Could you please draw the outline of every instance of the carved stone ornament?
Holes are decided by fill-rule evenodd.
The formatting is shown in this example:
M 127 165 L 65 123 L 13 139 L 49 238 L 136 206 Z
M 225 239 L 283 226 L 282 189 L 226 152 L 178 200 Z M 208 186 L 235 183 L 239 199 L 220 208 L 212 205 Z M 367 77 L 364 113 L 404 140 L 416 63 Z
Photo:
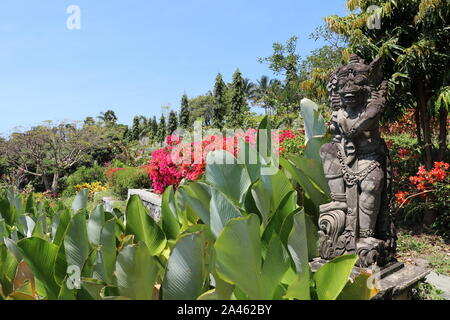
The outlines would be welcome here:
M 331 74 L 328 86 L 333 112 L 330 129 L 333 135 L 332 142 L 324 145 L 321 149 L 321 156 L 324 166 L 324 170 L 331 192 L 332 202 L 321 206 L 319 223 L 320 253 L 322 258 L 329 259 L 345 254 L 354 253 L 359 255 L 358 265 L 365 267 L 375 264 L 382 266 L 393 260 L 396 247 L 396 238 L 390 204 L 391 192 L 391 168 L 389 155 L 386 144 L 380 135 L 379 125 L 380 117 L 386 102 L 387 82 L 382 82 L 382 67 L 380 59 L 368 64 L 357 55 L 352 55 L 348 64 L 337 69 Z

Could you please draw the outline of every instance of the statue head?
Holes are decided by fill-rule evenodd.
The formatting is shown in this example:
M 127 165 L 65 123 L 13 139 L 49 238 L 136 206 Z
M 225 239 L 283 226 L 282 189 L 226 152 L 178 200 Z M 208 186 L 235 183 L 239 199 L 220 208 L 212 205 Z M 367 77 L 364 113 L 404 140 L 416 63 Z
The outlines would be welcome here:
M 330 93 L 330 98 L 332 103 L 333 109 L 346 108 L 361 108 L 365 106 L 371 95 L 373 88 L 379 84 L 381 80 L 381 64 L 379 59 L 375 60 L 370 64 L 366 64 L 364 60 L 354 53 L 350 57 L 348 64 L 340 67 L 333 72 L 330 78 L 328 89 Z

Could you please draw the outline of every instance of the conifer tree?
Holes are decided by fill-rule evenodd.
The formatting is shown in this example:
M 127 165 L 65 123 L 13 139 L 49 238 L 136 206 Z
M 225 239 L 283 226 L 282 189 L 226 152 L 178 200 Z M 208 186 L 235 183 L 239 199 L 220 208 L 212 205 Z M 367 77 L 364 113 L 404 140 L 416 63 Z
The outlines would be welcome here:
M 224 82 L 221 74 L 219 73 L 216 78 L 214 90 L 214 102 L 212 116 L 212 125 L 216 128 L 222 129 L 224 125 L 224 122 L 226 114 L 226 94 L 227 88 L 225 82 Z
M 164 114 L 162 114 L 159 122 L 158 129 L 157 142 L 162 143 L 164 142 L 167 135 L 167 131 L 166 122 Z
M 188 128 L 190 123 L 190 115 L 189 102 L 188 98 L 186 94 L 185 94 L 182 96 L 181 103 L 180 119 L 179 123 L 181 128 Z
M 133 118 L 133 124 L 131 129 L 130 136 L 131 140 L 139 140 L 140 138 L 141 133 L 140 118 L 141 117 L 137 116 Z
M 249 107 L 246 98 L 245 86 L 245 82 L 239 69 L 233 74 L 232 91 L 231 104 L 231 108 L 227 118 L 227 124 L 231 127 L 235 128 L 239 128 L 243 127 L 244 123 L 244 114 L 248 111 Z
M 172 110 L 171 112 L 170 110 L 169 116 L 167 130 L 167 134 L 169 135 L 173 134 L 173 132 L 177 130 L 178 126 L 178 121 L 176 112 Z

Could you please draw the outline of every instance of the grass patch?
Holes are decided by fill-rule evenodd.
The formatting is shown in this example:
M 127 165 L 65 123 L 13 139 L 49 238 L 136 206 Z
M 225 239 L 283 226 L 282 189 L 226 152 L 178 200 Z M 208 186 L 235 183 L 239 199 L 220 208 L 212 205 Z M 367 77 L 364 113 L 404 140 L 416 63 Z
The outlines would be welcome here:
M 429 235 L 425 234 L 415 235 L 405 232 L 401 232 L 398 234 L 397 249 L 397 257 L 399 261 L 406 263 L 413 263 L 415 259 L 419 258 L 428 261 L 433 270 L 437 273 L 450 276 L 450 245 L 441 237 L 434 235 Z

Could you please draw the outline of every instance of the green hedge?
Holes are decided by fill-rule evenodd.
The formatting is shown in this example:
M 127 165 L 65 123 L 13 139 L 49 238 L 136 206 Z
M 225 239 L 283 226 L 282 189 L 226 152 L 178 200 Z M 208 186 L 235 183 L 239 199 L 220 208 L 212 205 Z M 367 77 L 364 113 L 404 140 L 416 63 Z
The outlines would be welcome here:
M 124 198 L 126 197 L 129 189 L 150 189 L 152 185 L 148 174 L 146 170 L 141 168 L 124 168 L 119 170 L 113 174 L 109 182 L 110 186 L 114 193 Z

